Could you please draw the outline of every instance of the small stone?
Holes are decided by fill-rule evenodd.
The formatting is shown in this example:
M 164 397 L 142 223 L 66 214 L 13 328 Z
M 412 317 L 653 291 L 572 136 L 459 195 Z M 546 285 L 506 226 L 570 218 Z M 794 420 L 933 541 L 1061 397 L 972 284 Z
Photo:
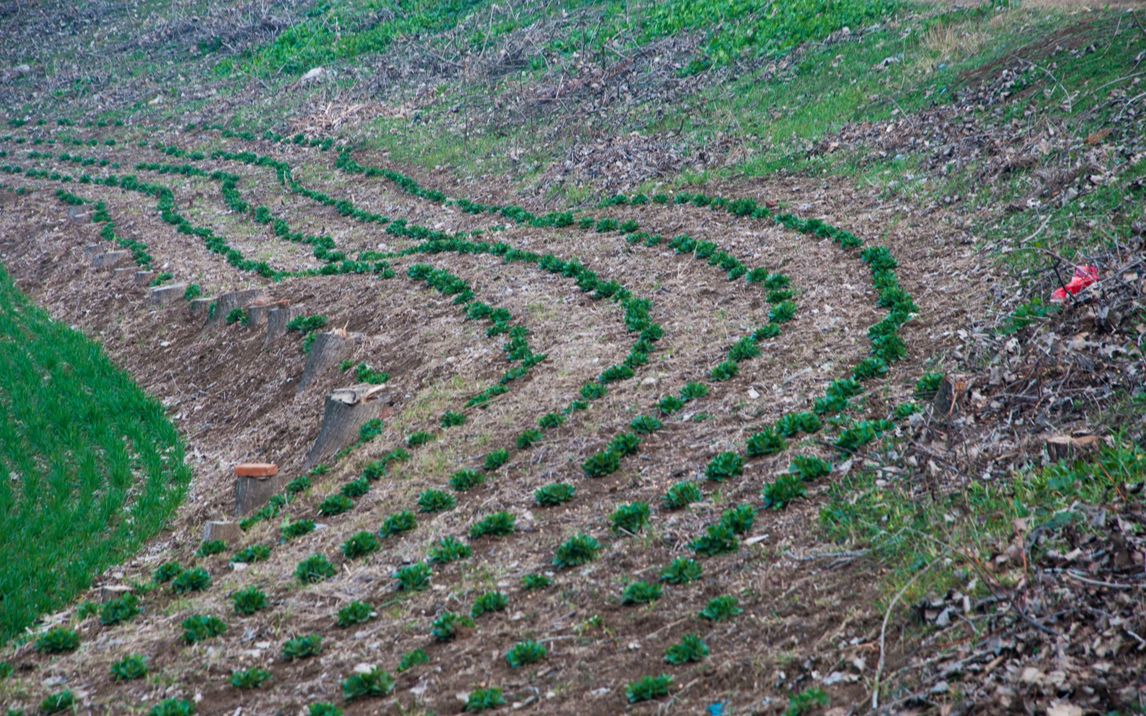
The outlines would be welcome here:
M 753 388 L 748 389 L 748 397 L 753 400 L 760 398 L 760 393 Z

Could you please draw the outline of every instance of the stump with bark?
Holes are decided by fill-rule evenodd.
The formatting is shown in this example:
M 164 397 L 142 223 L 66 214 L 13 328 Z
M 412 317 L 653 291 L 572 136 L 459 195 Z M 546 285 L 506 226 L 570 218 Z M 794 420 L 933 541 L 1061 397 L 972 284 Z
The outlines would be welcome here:
M 308 469 L 318 464 L 321 460 L 358 440 L 360 428 L 369 420 L 380 417 L 384 410 L 394 402 L 394 394 L 382 386 L 367 384 L 359 384 L 335 390 L 326 399 L 322 427 L 314 444 L 308 452 L 304 461 L 303 469 Z

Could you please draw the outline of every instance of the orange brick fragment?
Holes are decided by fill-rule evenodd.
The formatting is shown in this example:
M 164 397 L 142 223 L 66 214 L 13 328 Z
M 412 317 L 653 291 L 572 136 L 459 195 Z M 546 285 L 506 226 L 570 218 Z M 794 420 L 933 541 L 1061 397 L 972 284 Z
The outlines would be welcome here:
M 278 468 L 276 464 L 268 463 L 244 463 L 236 466 L 235 471 L 236 476 L 241 477 L 247 477 L 262 478 L 275 476 L 278 472 Z

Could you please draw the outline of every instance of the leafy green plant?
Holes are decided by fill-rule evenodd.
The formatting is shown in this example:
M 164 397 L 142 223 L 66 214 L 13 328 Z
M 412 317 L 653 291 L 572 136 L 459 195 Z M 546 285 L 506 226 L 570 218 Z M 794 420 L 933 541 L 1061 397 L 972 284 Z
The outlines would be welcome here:
M 341 549 L 344 555 L 347 559 L 357 559 L 377 551 L 380 547 L 380 541 L 376 535 L 367 531 L 362 531 L 355 534 L 344 542 Z
M 284 540 L 288 540 L 303 536 L 313 531 L 316 527 L 315 523 L 310 520 L 287 521 L 282 527 L 281 532 Z
M 328 320 L 325 316 L 319 315 L 305 315 L 295 317 L 288 322 L 286 330 L 304 334 L 308 334 L 321 329 L 327 325 Z
M 202 289 L 200 285 L 195 283 L 191 283 L 186 288 L 183 296 L 184 300 L 189 302 L 202 296 Z
M 250 320 L 248 312 L 243 308 L 235 308 L 229 312 L 225 318 L 225 322 L 229 325 L 235 324 L 237 323 L 243 326 L 247 326 L 249 324 Z
M 730 360 L 726 360 L 713 368 L 710 372 L 710 377 L 713 381 L 720 382 L 729 380 L 737 376 L 739 371 L 739 365 L 734 361 Z
M 853 370 L 853 378 L 861 382 L 884 376 L 888 373 L 889 369 L 887 363 L 879 357 L 868 357 L 858 363 Z
M 202 543 L 196 552 L 196 556 L 202 557 L 206 557 L 221 553 L 226 551 L 226 543 L 222 540 L 210 540 Z
M 371 490 L 371 482 L 367 479 L 362 477 L 355 480 L 345 483 L 340 490 L 341 495 L 348 498 L 356 499 L 365 495 Z
M 552 585 L 552 580 L 546 575 L 538 573 L 532 573 L 522 576 L 522 588 L 527 591 L 534 591 L 544 589 Z
M 252 669 L 234 671 L 231 676 L 230 682 L 233 687 L 241 689 L 255 689 L 260 688 L 272 679 L 269 671 L 258 668 L 250 668 Z
M 354 369 L 355 377 L 360 383 L 364 383 L 378 385 L 384 384 L 389 381 L 390 377 L 388 373 L 374 369 L 365 363 L 359 363 Z
M 321 516 L 329 517 L 344 513 L 352 509 L 354 504 L 351 498 L 341 494 L 328 496 L 318 507 L 318 511 Z
M 384 422 L 379 418 L 373 418 L 362 424 L 359 429 L 359 441 L 363 443 L 369 442 L 380 435 L 384 429 Z
M 150 710 L 149 716 L 194 716 L 196 709 L 194 703 L 190 701 L 179 699 L 168 699 L 159 703 Z
M 496 470 L 503 466 L 509 461 L 510 457 L 509 451 L 505 449 L 499 449 L 490 452 L 485 456 L 483 464 L 483 469 L 488 472 Z
M 544 507 L 550 507 L 559 505 L 569 501 L 575 496 L 576 488 L 572 484 L 566 483 L 554 483 L 537 489 L 534 493 L 534 498 L 537 505 Z
M 348 701 L 354 701 L 362 698 L 387 696 L 393 692 L 395 687 L 395 680 L 389 673 L 374 667 L 368 671 L 354 674 L 342 682 L 343 697 Z
M 535 641 L 530 640 L 526 640 L 517 643 L 506 653 L 506 661 L 513 670 L 542 660 L 548 655 L 548 651 L 545 646 Z
M 583 471 L 588 477 L 595 478 L 602 477 L 613 473 L 620 469 L 621 459 L 621 455 L 611 450 L 606 450 L 594 454 L 584 461 L 582 465 Z
M 205 569 L 199 568 L 184 571 L 172 580 L 172 589 L 177 594 L 183 594 L 194 592 L 202 591 L 210 587 L 212 581 L 210 575 Z
M 126 681 L 135 680 L 144 677 L 148 672 L 148 666 L 146 658 L 140 655 L 129 654 L 111 666 L 111 672 L 113 680 L 118 681 Z
M 495 709 L 506 704 L 502 689 L 498 688 L 484 688 L 480 689 L 476 689 L 469 694 L 464 709 L 467 712 L 478 712 Z
M 265 545 L 253 545 L 236 552 L 232 555 L 230 562 L 239 563 L 253 563 L 266 560 L 269 558 L 271 551 L 270 547 Z
M 564 422 L 566 418 L 562 415 L 557 413 L 549 413 L 542 416 L 538 421 L 539 427 L 543 429 L 554 429 L 561 426 Z
M 444 642 L 453 640 L 463 629 L 474 628 L 474 621 L 469 617 L 446 611 L 433 621 L 431 628 L 431 635 L 438 641 Z
M 659 599 L 662 595 L 662 588 L 659 584 L 640 581 L 636 581 L 627 585 L 622 593 L 621 601 L 622 605 L 639 605 L 652 603 Z
M 778 420 L 774 428 L 776 434 L 784 438 L 791 438 L 801 433 L 814 434 L 822 428 L 822 422 L 818 416 L 811 412 L 787 413 Z
M 338 611 L 336 623 L 339 628 L 347 628 L 370 621 L 376 617 L 376 611 L 368 604 L 361 601 L 353 601 Z
M 649 523 L 650 509 L 648 503 L 634 502 L 617 507 L 610 517 L 610 523 L 615 531 L 637 534 Z
M 465 492 L 471 490 L 484 484 L 486 478 L 484 474 L 474 469 L 462 469 L 454 473 L 450 478 L 449 483 L 451 488 L 458 492 Z
M 658 401 L 658 408 L 663 415 L 670 415 L 682 409 L 686 402 L 677 396 L 667 396 Z
M 580 394 L 583 399 L 591 401 L 603 398 L 607 393 L 607 387 L 600 383 L 592 382 L 584 385 L 580 390 Z
M 291 638 L 284 643 L 282 654 L 284 660 L 291 661 L 318 656 L 322 651 L 322 639 L 320 635 L 313 634 Z
M 326 557 L 320 554 L 313 554 L 297 564 L 294 574 L 297 580 L 304 584 L 312 584 L 327 580 L 335 576 L 336 570 Z
M 166 562 L 156 569 L 153 575 L 153 581 L 158 584 L 169 582 L 182 573 L 183 569 L 178 563 L 172 562 Z
M 472 553 L 470 546 L 451 536 L 447 536 L 439 540 L 431 549 L 428 556 L 428 561 L 435 564 L 445 564 L 469 557 Z
M 649 416 L 640 416 L 631 421 L 630 426 L 636 433 L 646 435 L 651 434 L 663 428 L 663 424 L 659 419 Z
M 427 432 L 415 432 L 408 436 L 406 442 L 408 447 L 415 448 L 428 443 L 432 441 L 436 437 L 432 434 Z
M 484 518 L 472 526 L 469 533 L 470 539 L 478 539 L 489 536 L 506 536 L 512 534 L 516 531 L 516 516 L 506 512 L 498 512 Z
M 809 688 L 791 696 L 789 700 L 789 704 L 783 716 L 802 716 L 813 712 L 818 708 L 828 707 L 829 699 L 826 693 L 821 688 Z
M 681 585 L 699 580 L 703 575 L 702 567 L 697 561 L 685 558 L 676 558 L 660 573 L 660 580 L 668 584 Z
M 215 616 L 199 614 L 188 617 L 181 624 L 183 631 L 183 640 L 188 644 L 194 644 L 212 638 L 220 636 L 227 631 L 227 626 L 222 620 Z
M 734 597 L 729 595 L 725 595 L 711 599 L 699 614 L 701 618 L 711 621 L 718 622 L 728 621 L 744 612 L 739 606 L 739 601 Z
M 471 610 L 471 616 L 475 619 L 487 613 L 499 611 L 503 611 L 509 607 L 509 598 L 503 593 L 495 591 L 481 594 L 476 598 Z
M 553 565 L 559 569 L 568 569 L 586 564 L 597 557 L 601 549 L 600 543 L 592 537 L 584 534 L 578 534 L 571 537 L 559 546 L 552 561 Z
M 63 627 L 58 626 L 50 629 L 38 638 L 35 643 L 36 652 L 51 654 L 73 652 L 80 646 L 80 638 L 77 632 Z
M 741 505 L 725 511 L 720 518 L 719 525 L 727 528 L 737 535 L 742 535 L 750 530 L 754 522 L 756 515 L 756 510 L 750 505 Z
M 393 575 L 398 583 L 398 589 L 401 591 L 424 591 L 429 588 L 432 571 L 428 565 L 423 563 L 418 563 L 398 569 Z
M 669 648 L 666 652 L 664 659 L 668 664 L 679 665 L 702 661 L 709 656 L 710 650 L 706 643 L 697 634 L 687 634 L 680 641 Z
M 112 626 L 129 620 L 140 613 L 139 600 L 135 594 L 129 593 L 121 597 L 107 601 L 100 607 L 100 622 L 105 626 Z
M 440 423 L 443 428 L 447 428 L 464 425 L 466 421 L 466 416 L 461 413 L 450 411 L 442 415 Z
M 236 591 L 232 596 L 232 600 L 235 612 L 241 615 L 250 615 L 267 608 L 269 603 L 265 593 L 257 587 L 253 586 Z
M 690 546 L 699 556 L 710 557 L 737 551 L 739 547 L 739 540 L 731 528 L 723 524 L 715 524 L 708 527 L 705 534 L 692 542 Z
M 429 489 L 424 491 L 418 496 L 417 503 L 419 510 L 424 513 L 435 513 L 453 509 L 456 505 L 456 498 L 445 492 L 433 489 Z
M 516 448 L 523 450 L 528 449 L 538 442 L 542 440 L 543 436 L 540 430 L 534 429 L 527 429 L 518 435 L 516 439 Z
M 740 476 L 743 472 L 744 459 L 737 453 L 729 451 L 718 454 L 707 466 L 705 472 L 707 478 L 712 481 L 721 482 Z
M 914 389 L 915 396 L 921 400 L 929 401 L 934 399 L 945 377 L 945 374 L 936 372 L 930 372 L 923 375 L 917 382 Z
M 396 535 L 415 529 L 417 523 L 413 512 L 409 511 L 401 511 L 387 517 L 380 529 L 380 533 L 383 538 L 387 538 Z
M 787 448 L 786 440 L 772 428 L 768 428 L 749 437 L 746 451 L 749 457 L 757 457 L 777 454 Z
M 662 506 L 668 510 L 676 510 L 683 509 L 690 504 L 703 500 L 703 495 L 699 487 L 694 482 L 688 481 L 682 481 L 671 486 L 662 499 Z
M 65 690 L 50 695 L 43 700 L 40 705 L 40 710 L 46 714 L 52 714 L 61 712 L 73 708 L 76 704 L 76 699 L 74 694 L 69 690 Z
M 668 696 L 673 683 L 673 677 L 663 674 L 655 677 L 646 676 L 628 684 L 626 688 L 626 697 L 630 703 L 637 703 L 663 697 Z
M 400 674 L 416 666 L 430 663 L 430 659 L 428 655 L 424 650 L 419 648 L 410 651 L 404 654 L 400 660 L 397 669 Z
M 830 474 L 832 467 L 830 463 L 818 457 L 812 456 L 793 456 L 789 469 L 791 473 L 798 476 L 803 482 L 809 482 Z
M 326 702 L 317 702 L 308 706 L 307 716 L 343 716 L 343 710 L 333 704 Z
M 615 453 L 620 456 L 627 456 L 635 454 L 639 449 L 642 440 L 636 435 L 628 433 L 622 433 L 614 437 L 610 442 L 606 451 Z
M 763 501 L 766 508 L 778 510 L 783 509 L 792 502 L 805 496 L 807 491 L 804 481 L 798 474 L 787 474 L 777 478 L 772 482 L 766 485 L 763 491 Z

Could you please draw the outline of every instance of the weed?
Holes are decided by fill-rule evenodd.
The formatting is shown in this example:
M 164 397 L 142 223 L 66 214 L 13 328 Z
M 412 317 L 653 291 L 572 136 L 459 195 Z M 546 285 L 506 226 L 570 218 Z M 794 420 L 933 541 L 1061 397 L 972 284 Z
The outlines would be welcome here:
M 709 656 L 710 650 L 706 643 L 697 634 L 687 634 L 682 639 L 667 650 L 664 658 L 665 662 L 676 666 L 702 661 Z
M 702 566 L 695 560 L 684 558 L 677 558 L 660 573 L 660 580 L 666 583 L 676 585 L 683 585 L 700 579 L 703 574 Z
M 201 591 L 205 590 L 210 587 L 212 581 L 210 575 L 205 569 L 199 568 L 184 571 L 172 580 L 172 590 L 177 594 L 184 594 Z
M 385 520 L 379 532 L 383 538 L 386 538 L 414 530 L 417 524 L 414 514 L 410 511 L 402 511 L 389 516 Z
M 534 429 L 527 429 L 518 435 L 516 439 L 516 448 L 523 450 L 528 449 L 541 440 L 543 436 L 540 430 Z
M 390 378 L 389 374 L 381 371 L 375 370 L 365 363 L 359 363 L 354 370 L 356 379 L 362 383 L 378 385 L 385 384 Z
M 688 481 L 682 481 L 671 486 L 662 499 L 662 506 L 668 510 L 677 510 L 686 508 L 688 505 L 703 500 L 703 495 L 699 487 L 694 482 Z
M 80 646 L 80 637 L 76 631 L 57 626 L 50 629 L 36 640 L 35 647 L 37 652 L 51 654 L 73 652 Z
M 449 411 L 441 416 L 440 423 L 443 428 L 447 428 L 464 425 L 467 419 L 465 415 L 457 412 Z
M 419 447 L 432 441 L 436 437 L 432 434 L 427 432 L 415 432 L 408 436 L 406 441 L 407 447 L 414 448 Z
M 269 671 L 258 668 L 252 668 L 252 669 L 233 671 L 230 682 L 233 687 L 241 689 L 255 689 L 260 688 L 272 679 Z
M 516 530 L 516 516 L 506 512 L 498 512 L 484 518 L 472 526 L 469 532 L 470 539 L 479 539 L 483 537 L 495 537 L 512 535 Z
M 636 534 L 643 530 L 649 521 L 650 509 L 648 503 L 634 502 L 617 507 L 610 517 L 611 526 L 615 531 Z
M 328 320 L 325 316 L 319 315 L 306 315 L 295 317 L 288 322 L 286 330 L 304 334 L 308 334 L 321 329 L 327 325 Z
M 445 564 L 462 559 L 467 558 L 472 555 L 472 549 L 467 545 L 454 537 L 448 536 L 439 540 L 431 549 L 428 556 L 428 561 L 435 564 Z
M 547 588 L 552 585 L 552 580 L 546 575 L 538 573 L 533 573 L 522 576 L 522 588 L 527 591 L 534 591 Z
M 705 474 L 709 481 L 722 482 L 740 476 L 743 472 L 744 460 L 737 452 L 725 452 L 717 455 L 706 467 Z
M 506 660 L 511 669 L 516 669 L 526 665 L 532 664 L 540 661 L 548 655 L 548 651 L 545 646 L 535 641 L 529 640 L 516 643 L 506 654 Z
M 228 325 L 237 324 L 244 326 L 249 325 L 250 318 L 248 312 L 242 308 L 235 308 L 229 312 L 225 318 L 225 321 Z
M 484 688 L 480 689 L 476 689 L 469 694 L 464 709 L 467 712 L 478 712 L 495 709 L 506 704 L 502 689 L 498 688 Z
M 374 533 L 367 531 L 360 531 L 352 536 L 345 542 L 342 545 L 341 549 L 344 556 L 348 559 L 357 559 L 370 554 L 380 549 L 381 544 L 378 538 Z
M 557 548 L 552 563 L 557 569 L 568 569 L 586 564 L 597 557 L 601 549 L 600 543 L 592 537 L 584 534 L 579 534 L 571 537 Z
M 383 421 L 378 418 L 374 418 L 365 422 L 359 429 L 359 441 L 363 443 L 368 442 L 379 436 L 383 432 L 384 426 Z
M 628 684 L 626 688 L 626 697 L 630 703 L 637 703 L 663 697 L 668 696 L 673 683 L 673 677 L 663 674 L 655 677 L 646 676 Z
M 139 679 L 147 675 L 148 671 L 148 666 L 146 658 L 140 655 L 128 655 L 111 666 L 111 672 L 114 681 L 127 681 Z
M 626 586 L 622 593 L 621 601 L 622 605 L 637 605 L 648 604 L 656 601 L 662 596 L 663 588 L 659 584 L 640 581 L 635 581 Z
M 395 680 L 389 673 L 374 667 L 368 671 L 354 674 L 342 682 L 343 697 L 348 701 L 354 701 L 362 698 L 387 696 L 393 692 L 395 687 Z
M 397 669 L 399 673 L 405 672 L 414 667 L 430 663 L 430 658 L 424 650 L 419 648 L 408 652 L 403 655 L 400 660 Z
M 544 486 L 536 490 L 534 494 L 535 503 L 539 506 L 546 507 L 550 507 L 559 505 L 569 501 L 575 496 L 576 488 L 572 485 L 568 483 L 556 483 Z
M 339 628 L 348 628 L 356 625 L 365 623 L 373 619 L 377 616 L 375 611 L 370 605 L 360 601 L 353 601 L 338 611 L 336 623 Z
M 185 289 L 183 297 L 185 301 L 191 301 L 202 296 L 202 289 L 200 285 L 195 283 L 191 283 Z
M 711 621 L 718 622 L 728 621 L 744 612 L 739 606 L 738 600 L 734 597 L 729 595 L 714 598 L 708 602 L 705 608 L 699 612 L 699 616 L 704 619 Z
M 284 644 L 282 654 L 284 660 L 291 661 L 318 656 L 322 651 L 322 639 L 320 635 L 315 634 L 297 637 L 287 640 Z
M 471 618 L 451 612 L 445 611 L 431 624 L 431 635 L 438 641 L 445 642 L 453 640 L 463 629 L 474 628 L 474 623 Z
M 52 714 L 71 709 L 76 705 L 76 700 L 74 694 L 69 690 L 65 690 L 50 695 L 43 700 L 40 705 L 40 710 L 46 714 Z
M 471 610 L 471 617 L 477 618 L 487 613 L 503 611 L 509 607 L 509 598 L 503 593 L 494 591 L 482 594 L 476 598 Z
M 297 564 L 294 574 L 297 580 L 304 584 L 314 584 L 335 577 L 336 570 L 326 557 L 320 554 L 313 554 Z
M 217 617 L 209 615 L 194 615 L 185 619 L 182 624 L 184 643 L 193 644 L 223 635 L 227 630 L 226 624 Z
M 196 709 L 193 702 L 180 699 L 167 699 L 154 706 L 149 712 L 149 716 L 194 716 Z
M 398 584 L 399 591 L 424 591 L 429 589 L 432 571 L 428 564 L 418 563 L 398 569 L 393 575 Z
M 448 493 L 438 490 L 432 489 L 428 489 L 419 494 L 417 501 L 419 511 L 425 513 L 436 513 L 452 509 L 457 505 L 456 499 Z

